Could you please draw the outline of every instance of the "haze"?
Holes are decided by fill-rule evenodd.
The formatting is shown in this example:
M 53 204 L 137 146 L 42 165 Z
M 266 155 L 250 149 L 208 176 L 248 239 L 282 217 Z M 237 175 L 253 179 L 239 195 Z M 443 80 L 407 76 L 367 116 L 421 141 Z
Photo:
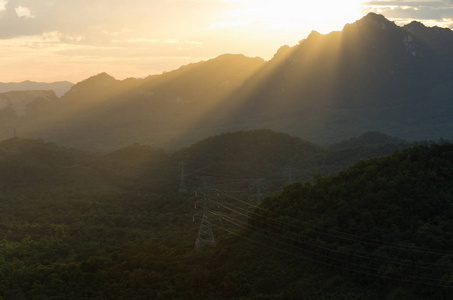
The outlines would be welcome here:
M 0 82 L 15 82 L 30 80 L 47 82 L 65 80 L 77 82 L 100 72 L 106 72 L 120 79 L 131 77 L 141 77 L 175 69 L 184 64 L 212 58 L 224 53 L 238 53 L 270 59 L 279 47 L 285 44 L 292 45 L 296 44 L 313 30 L 325 33 L 335 30 L 341 30 L 345 23 L 353 22 L 371 11 L 379 13 L 398 23 L 406 23 L 415 18 L 427 25 L 452 26 L 453 2 L 449 0 L 435 1 L 373 1 L 365 2 L 356 0 L 344 1 L 318 1 L 198 0 L 136 0 L 132 1 L 104 0 L 91 1 L 87 0 L 74 1 L 64 0 L 0 0 Z

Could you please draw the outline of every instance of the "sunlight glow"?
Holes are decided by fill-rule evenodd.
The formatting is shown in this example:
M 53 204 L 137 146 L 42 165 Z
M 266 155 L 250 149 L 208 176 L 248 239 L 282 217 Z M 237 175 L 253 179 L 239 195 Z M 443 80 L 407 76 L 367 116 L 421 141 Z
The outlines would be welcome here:
M 0 11 L 5 11 L 6 9 L 6 4 L 9 2 L 6 0 L 0 0 Z
M 359 6 L 362 1 L 357 0 L 341 1 L 334 1 L 330 0 L 324 1 L 312 1 L 308 2 L 304 1 L 282 0 L 278 1 L 272 0 L 250 0 L 246 1 L 231 1 L 236 3 L 236 8 L 231 12 L 231 16 L 236 22 L 243 21 L 255 22 L 258 25 L 264 25 L 265 29 L 282 29 L 296 27 L 300 28 L 305 27 L 309 24 L 315 24 L 316 28 L 311 28 L 324 33 L 334 30 L 340 30 L 345 23 L 352 22 L 360 17 Z
M 215 57 L 225 53 L 239 53 L 253 57 L 257 56 L 270 60 L 282 45 L 297 45 L 299 41 L 306 38 L 313 29 L 323 34 L 342 29 L 345 24 L 354 22 L 363 16 L 359 9 L 363 1 L 357 0 L 334 1 L 256 0 L 159 0 L 153 1 L 137 0 L 127 4 L 123 1 L 98 0 L 94 6 L 83 5 L 83 1 L 16 1 L 0 0 L 0 52 L 5 54 L 0 67 L 0 81 L 20 81 L 33 79 L 39 81 L 60 77 L 76 82 L 98 73 L 105 71 L 120 79 L 128 77 L 144 76 L 174 69 L 181 65 Z M 56 73 L 58 65 L 61 69 Z

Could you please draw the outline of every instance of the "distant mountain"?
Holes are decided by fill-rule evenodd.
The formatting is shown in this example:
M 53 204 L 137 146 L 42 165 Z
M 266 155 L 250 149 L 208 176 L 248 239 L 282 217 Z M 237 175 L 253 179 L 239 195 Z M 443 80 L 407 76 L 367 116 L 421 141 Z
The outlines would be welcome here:
M 449 29 L 435 27 L 429 28 L 415 21 L 401 28 L 381 15 L 371 13 L 354 23 L 345 25 L 342 31 L 324 34 L 313 32 L 296 46 L 282 46 L 270 61 L 238 55 L 226 54 L 210 60 L 184 66 L 177 70 L 141 79 L 117 80 L 104 72 L 74 85 L 58 102 L 43 109 L 36 109 L 25 118 L 10 117 L 11 123 L 20 128 L 24 137 L 43 138 L 79 148 L 106 152 L 138 142 L 157 148 L 176 149 L 206 137 L 224 132 L 265 128 L 287 133 L 318 144 L 330 145 L 355 136 L 374 131 L 410 141 L 453 137 L 453 103 L 450 98 L 453 93 L 453 32 Z
M 8 83 L 0 83 L 0 93 L 12 91 L 16 91 L 39 90 L 53 90 L 58 97 L 63 96 L 73 85 L 73 83 L 66 81 L 62 81 L 50 83 L 27 81 L 29 80 L 17 83 L 12 82 Z
M 117 80 L 105 73 L 98 74 L 75 85 L 61 99 L 57 114 L 35 116 L 41 119 L 49 117 L 56 126 L 47 126 L 46 130 L 39 133 L 35 130 L 33 137 L 44 137 L 64 144 L 92 150 L 103 151 L 127 146 L 136 142 L 149 144 L 158 147 L 175 148 L 192 143 L 202 138 L 219 133 L 217 128 L 207 128 L 196 123 L 202 116 L 211 114 L 211 109 L 220 102 L 228 100 L 228 96 L 265 64 L 263 59 L 227 54 L 214 59 L 184 66 L 177 70 L 159 75 L 150 76 L 144 79 L 135 79 Z M 215 111 L 212 115 L 213 120 L 217 119 Z
M 12 109 L 16 115 L 21 116 L 25 115 L 27 111 L 27 105 L 31 104 L 32 102 L 37 101 L 42 102 L 42 106 L 44 101 L 47 103 L 57 101 L 58 99 L 53 90 L 28 90 L 26 91 L 13 91 L 2 93 L 0 93 L 0 111 L 7 109 Z

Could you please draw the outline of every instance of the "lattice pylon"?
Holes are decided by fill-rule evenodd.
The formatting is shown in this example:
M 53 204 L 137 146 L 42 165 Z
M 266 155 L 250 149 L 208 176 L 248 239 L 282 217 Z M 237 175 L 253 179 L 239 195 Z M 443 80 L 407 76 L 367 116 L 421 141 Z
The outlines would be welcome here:
M 207 198 L 208 184 L 207 179 L 203 177 L 203 197 L 201 201 L 202 208 L 201 213 L 201 220 L 199 229 L 195 244 L 194 251 L 197 252 L 201 249 L 206 246 L 211 246 L 215 248 L 216 244 L 209 217 L 209 210 Z
M 206 246 L 211 246 L 215 248 L 216 244 L 211 224 L 209 220 L 209 217 L 204 213 L 203 213 L 197 238 L 195 244 L 195 252 L 197 252 L 201 249 Z

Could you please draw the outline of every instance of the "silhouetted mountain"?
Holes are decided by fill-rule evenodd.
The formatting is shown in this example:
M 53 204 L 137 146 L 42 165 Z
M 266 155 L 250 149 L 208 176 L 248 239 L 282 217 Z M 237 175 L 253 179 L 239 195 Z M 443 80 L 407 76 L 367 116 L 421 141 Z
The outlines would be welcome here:
M 0 83 L 0 93 L 3 93 L 11 91 L 18 91 L 39 90 L 53 90 L 58 97 L 63 96 L 73 85 L 73 83 L 66 81 L 62 81 L 50 83 L 34 82 L 29 80 L 17 83 L 9 82 L 11 83 Z
M 141 79 L 130 79 L 119 81 L 104 73 L 92 77 L 75 85 L 61 100 L 60 112 L 56 121 L 58 125 L 44 131 L 48 138 L 67 145 L 75 145 L 82 148 L 103 151 L 126 146 L 138 142 L 150 144 L 154 146 L 172 148 L 188 144 L 207 136 L 218 133 L 218 128 L 208 129 L 195 123 L 203 115 L 211 114 L 210 108 L 217 103 L 228 100 L 228 96 L 263 65 L 264 61 L 258 58 L 249 58 L 242 55 L 223 55 L 208 61 L 188 65 L 174 71 Z M 215 112 L 211 118 L 216 119 Z
M 410 33 L 419 40 L 424 41 L 428 44 L 433 48 L 448 55 L 451 55 L 453 48 L 453 33 L 450 29 L 446 28 L 441 28 L 436 26 L 432 27 L 427 27 L 423 24 L 417 21 L 413 21 L 403 27 L 406 31 Z
M 228 115 L 242 116 L 242 121 L 249 124 L 274 124 L 272 128 L 322 143 L 330 143 L 369 131 L 378 131 L 398 137 L 412 139 L 424 139 L 452 135 L 452 127 L 448 117 L 453 108 L 449 100 L 452 88 L 450 83 L 453 76 L 453 53 L 448 42 L 442 43 L 436 38 L 428 39 L 427 35 L 437 35 L 438 29 L 427 30 L 420 34 L 414 34 L 406 27 L 399 27 L 382 16 L 371 13 L 355 23 L 346 25 L 342 31 L 324 35 L 314 32 L 292 48 L 285 47 L 258 73 L 236 94 L 236 108 L 230 110 L 231 102 L 218 111 L 228 111 Z M 453 34 L 448 28 L 441 32 L 449 37 Z
M 68 103 L 76 105 L 89 104 L 95 104 L 95 102 L 115 96 L 119 89 L 121 85 L 121 81 L 117 80 L 111 76 L 106 73 L 100 73 L 76 84 L 63 96 L 62 100 Z
M 354 23 L 345 25 L 344 30 L 323 35 L 314 31 L 296 46 L 282 46 L 270 61 L 266 62 L 258 58 L 249 58 L 242 55 L 223 55 L 211 60 L 188 65 L 174 71 L 141 79 L 117 80 L 105 73 L 94 76 L 77 84 L 55 105 L 20 119 L 13 119 L 14 127 L 21 127 L 22 136 L 39 137 L 76 147 L 98 151 L 107 151 L 139 142 L 158 148 L 174 149 L 221 132 L 267 128 L 286 133 L 323 145 L 335 143 L 373 130 L 410 141 L 453 137 L 453 122 L 450 117 L 453 112 L 451 97 L 453 93 L 453 32 L 449 29 L 435 27 L 429 28 L 415 21 L 401 28 L 381 15 L 371 13 Z

